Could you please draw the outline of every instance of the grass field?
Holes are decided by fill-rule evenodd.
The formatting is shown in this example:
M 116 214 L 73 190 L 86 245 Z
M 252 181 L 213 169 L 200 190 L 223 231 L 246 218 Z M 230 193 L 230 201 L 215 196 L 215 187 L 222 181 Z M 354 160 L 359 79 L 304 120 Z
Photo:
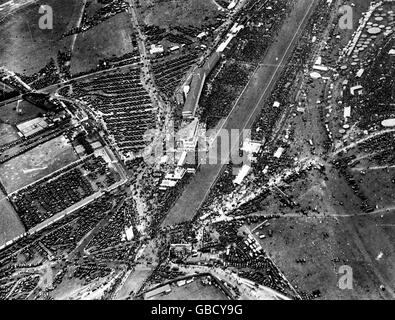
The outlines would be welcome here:
M 21 115 L 16 112 L 17 102 L 13 102 L 6 105 L 0 107 L 0 120 L 7 124 L 14 125 L 30 120 L 39 116 L 39 114 L 45 111 L 32 104 L 26 101 L 20 101 L 19 105 L 22 111 Z
M 195 26 L 200 27 L 204 22 L 213 21 L 219 12 L 216 4 L 211 0 L 169 0 L 165 1 L 150 0 L 141 1 L 145 24 L 163 27 L 168 26 L 168 27 L 175 26 Z
M 169 294 L 158 296 L 153 300 L 227 300 L 226 295 L 218 288 L 214 286 L 208 286 L 203 285 L 199 279 L 189 284 L 185 285 L 181 287 L 177 287 L 176 285 L 172 286 L 172 290 Z
M 264 239 L 260 241 L 263 248 L 272 258 L 287 278 L 298 290 L 310 293 L 315 290 L 320 290 L 323 299 L 379 299 L 391 297 L 388 293 L 379 289 L 380 285 L 391 288 L 394 277 L 394 236 L 392 230 L 395 220 L 393 215 L 389 214 L 382 217 L 378 215 L 341 218 L 293 217 L 271 220 L 271 225 L 267 229 L 273 229 L 273 237 Z M 340 278 L 339 268 L 344 265 L 350 266 L 353 271 L 353 289 L 339 289 L 338 282 Z M 297 263 L 296 259 L 305 259 L 306 263 Z M 378 259 L 380 252 L 384 253 L 382 258 Z M 266 227 L 261 233 L 267 233 Z
M 0 166 L 0 179 L 9 194 L 11 193 L 67 165 L 72 162 L 78 159 L 71 146 L 63 136 L 61 136 L 45 143 L 5 163 Z
M 12 87 L 5 83 L 1 81 L 0 82 L 0 90 L 9 93 L 7 92 L 12 92 L 14 89 Z
M 0 123 L 0 146 L 9 143 L 18 139 L 19 137 L 15 128 L 10 125 L 4 123 Z
M 0 46 L 0 58 L 1 64 L 13 71 L 30 75 L 38 71 L 46 65 L 51 57 L 56 58 L 58 50 L 69 49 L 71 44 L 71 37 L 60 40 L 61 35 L 67 30 L 71 29 L 77 23 L 80 10 L 83 2 L 79 0 L 39 0 L 15 12 L 0 23 L 0 32 L 2 40 Z M 39 13 L 39 7 L 43 4 L 50 5 L 53 10 L 53 30 L 40 30 L 38 22 L 41 16 Z
M 71 72 L 74 74 L 94 69 L 101 59 L 110 58 L 114 56 L 121 56 L 132 51 L 133 49 L 130 36 L 132 32 L 131 22 L 129 16 L 125 13 L 121 13 L 105 21 L 91 29 L 83 33 L 78 34 L 72 57 L 71 66 Z
M 3 195 L 0 195 L 1 199 L 0 200 L 0 246 L 25 232 L 25 230 L 20 220 L 12 206 L 7 200 L 8 199 L 3 198 Z
M 395 179 L 395 169 L 393 168 L 388 170 L 384 169 L 380 169 L 366 170 L 365 176 L 360 173 L 354 173 L 354 176 L 357 181 L 361 180 L 361 189 L 372 202 L 382 208 L 393 206 L 395 203 L 395 185 L 392 181 Z

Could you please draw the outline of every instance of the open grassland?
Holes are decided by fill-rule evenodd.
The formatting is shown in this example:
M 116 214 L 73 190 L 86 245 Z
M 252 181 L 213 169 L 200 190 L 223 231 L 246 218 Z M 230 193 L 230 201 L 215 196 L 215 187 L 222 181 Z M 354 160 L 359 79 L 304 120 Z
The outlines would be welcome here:
M 62 34 L 76 25 L 83 2 L 80 0 L 39 0 L 21 8 L 5 18 L 0 24 L 0 32 L 2 40 L 0 46 L 0 58 L 1 64 L 13 71 L 30 75 L 37 72 L 47 64 L 52 57 L 56 60 L 58 50 L 62 50 L 69 49 L 72 41 L 71 37 L 61 39 Z M 41 30 L 38 23 L 41 16 L 39 12 L 39 7 L 44 4 L 51 6 L 53 10 L 53 30 Z
M 78 159 L 71 146 L 63 136 L 61 136 L 43 144 L 5 163 L 0 166 L 0 179 L 9 194 L 11 193 L 45 176 L 46 176 Z
M 0 120 L 6 124 L 15 125 L 35 118 L 45 111 L 26 101 L 20 101 L 19 106 L 22 112 L 19 115 L 16 111 L 17 101 L 10 103 L 0 107 Z
M 151 0 L 141 1 L 143 14 L 145 23 L 149 25 L 154 25 L 162 27 L 169 26 L 195 26 L 199 27 L 204 23 L 215 19 L 218 13 L 218 6 L 211 0 L 169 0 L 165 1 Z
M 0 146 L 9 143 L 18 139 L 19 137 L 15 128 L 10 125 L 4 123 L 0 123 Z
M 4 245 L 7 242 L 24 233 L 25 230 L 17 214 L 10 203 L 7 200 L 0 192 L 0 246 Z
M 97 67 L 98 61 L 116 56 L 118 57 L 123 55 L 132 51 L 133 47 L 131 41 L 132 28 L 130 18 L 126 13 L 121 13 L 105 21 L 91 29 L 85 32 L 78 34 L 72 56 L 71 65 L 71 70 L 72 74 L 88 71 Z
M 390 289 L 394 278 L 394 242 L 392 230 L 395 220 L 393 215 L 388 214 L 382 217 L 378 215 L 340 218 L 324 217 L 286 217 L 271 221 L 270 229 L 274 231 L 273 236 L 260 241 L 262 246 L 269 254 L 288 279 L 299 291 L 310 293 L 315 290 L 320 290 L 322 299 L 372 299 L 393 298 L 390 292 L 380 290 L 380 284 Z M 341 276 L 339 272 L 342 265 L 351 267 L 353 274 L 353 289 L 339 289 L 339 281 Z M 261 233 L 265 234 L 265 228 Z
M 370 200 L 380 208 L 385 208 L 390 207 L 395 205 L 395 168 L 388 169 L 379 167 L 380 166 L 374 167 L 374 165 L 372 169 L 365 169 L 366 173 L 364 174 L 357 172 L 354 173 L 354 178 L 358 181 L 360 181 L 360 185 L 362 190 Z

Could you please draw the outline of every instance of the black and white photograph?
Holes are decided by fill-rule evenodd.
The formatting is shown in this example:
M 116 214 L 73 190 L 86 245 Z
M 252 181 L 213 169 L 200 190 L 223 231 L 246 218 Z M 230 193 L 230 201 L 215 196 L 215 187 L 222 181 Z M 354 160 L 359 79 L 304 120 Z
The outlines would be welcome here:
M 263 316 L 264 306 L 271 300 L 327 301 L 332 300 L 395 300 L 395 0 L 0 0 L 0 301 L 13 300 L 121 301 L 132 314 L 140 309 L 156 319 L 198 319 L 204 316 L 252 319 Z

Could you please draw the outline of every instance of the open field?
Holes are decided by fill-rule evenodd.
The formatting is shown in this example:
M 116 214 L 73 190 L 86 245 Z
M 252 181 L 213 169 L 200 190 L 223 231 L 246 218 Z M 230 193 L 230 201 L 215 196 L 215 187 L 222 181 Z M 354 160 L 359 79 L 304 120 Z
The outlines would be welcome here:
M 394 191 L 395 187 L 395 168 L 387 169 L 370 170 L 366 170 L 366 174 L 364 175 L 360 173 L 354 173 L 354 176 L 357 181 L 361 181 L 361 188 L 369 199 L 374 203 L 378 205 L 379 208 L 383 208 L 395 205 L 395 195 Z
M 0 166 L 0 179 L 9 194 L 63 167 L 78 159 L 71 146 L 63 136 L 61 136 L 43 144 L 5 163 Z
M 20 137 L 19 136 L 16 129 L 10 125 L 2 123 L 0 123 L 0 146 L 11 142 L 16 140 Z
M 23 122 L 33 119 L 39 116 L 39 114 L 44 112 L 43 110 L 32 104 L 23 100 L 19 102 L 19 106 L 22 111 L 21 115 L 16 112 L 17 102 L 13 102 L 0 107 L 0 120 L 8 124 L 12 125 L 16 125 Z
M 226 295 L 218 288 L 212 285 L 213 286 L 206 285 L 206 286 L 202 284 L 200 278 L 190 283 L 185 285 L 181 287 L 178 287 L 175 285 L 172 286 L 172 291 L 168 294 L 159 296 L 154 298 L 153 300 L 227 300 Z
M 142 1 L 142 10 L 144 18 L 144 22 L 149 25 L 153 25 L 162 27 L 179 26 L 195 26 L 200 27 L 203 23 L 213 21 L 218 14 L 218 8 L 212 0 L 175 0 L 169 1 L 146 0 Z
M 379 299 L 393 297 L 390 292 L 379 290 L 380 285 L 385 285 L 390 291 L 394 274 L 394 261 L 393 233 L 390 226 L 395 222 L 393 213 L 381 217 L 380 215 L 344 218 L 337 219 L 329 217 L 288 217 L 272 220 L 269 229 L 273 229 L 273 237 L 260 240 L 261 245 L 283 272 L 290 282 L 302 292 L 311 292 L 319 289 L 323 299 Z M 350 266 L 353 271 L 353 290 L 343 290 L 338 287 L 339 276 L 339 268 L 344 265 Z M 299 259 L 304 259 L 305 263 L 295 262 Z M 379 258 L 380 251 L 384 255 Z M 267 231 L 265 227 L 262 232 Z
M 81 7 L 83 2 L 79 0 L 69 0 L 66 2 L 62 0 L 38 0 L 18 10 L 0 23 L 0 33 L 2 37 L 2 42 L 0 45 L 0 58 L 1 64 L 13 71 L 29 75 L 37 72 L 46 65 L 51 57 L 56 60 L 58 50 L 62 50 L 69 49 L 71 42 L 71 37 L 60 39 L 62 34 L 73 27 L 77 23 Z M 40 30 L 38 22 L 41 16 L 38 11 L 41 4 L 51 5 L 53 12 L 53 30 Z
M 131 22 L 129 16 L 125 13 L 121 13 L 105 21 L 91 29 L 83 33 L 78 34 L 73 53 L 71 63 L 71 70 L 72 74 L 75 74 L 96 68 L 99 61 L 106 58 L 110 58 L 114 56 L 121 56 L 132 51 L 133 49 L 130 36 L 132 32 Z
M 24 233 L 25 230 L 17 214 L 10 203 L 0 194 L 1 199 L 0 200 L 0 246 L 20 235 Z

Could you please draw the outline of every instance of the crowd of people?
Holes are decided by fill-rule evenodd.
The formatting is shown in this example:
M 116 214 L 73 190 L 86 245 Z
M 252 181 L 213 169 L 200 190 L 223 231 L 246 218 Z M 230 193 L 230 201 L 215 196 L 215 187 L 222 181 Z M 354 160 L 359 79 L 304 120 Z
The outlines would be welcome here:
M 253 126 L 252 135 L 252 139 L 261 141 L 271 133 L 276 122 L 282 112 L 283 108 L 277 108 L 273 107 L 275 101 L 278 101 L 282 107 L 283 106 L 293 102 L 289 100 L 292 86 L 288 85 L 295 79 L 297 75 L 305 66 L 311 56 L 313 47 L 311 44 L 311 37 L 320 35 L 327 26 L 325 22 L 328 21 L 330 13 L 330 8 L 325 0 L 321 0 L 317 7 L 316 11 L 311 17 L 308 22 L 304 32 L 299 40 L 287 62 L 286 66 L 282 72 L 279 80 L 277 81 L 270 97 L 266 102 L 259 117 L 255 122 Z
M 76 279 L 80 279 L 84 281 L 84 284 L 87 284 L 97 279 L 103 278 L 107 276 L 111 273 L 112 269 L 110 268 L 105 264 L 100 264 L 94 261 L 92 262 L 88 261 L 86 262 L 80 265 L 80 263 L 75 265 L 75 268 L 73 272 L 70 276 Z
M 240 61 L 240 63 L 228 60 L 223 65 L 217 66 L 222 69 L 212 82 L 208 81 L 206 88 L 210 85 L 210 90 L 206 91 L 203 94 L 199 105 L 201 106 L 198 111 L 202 122 L 206 123 L 207 129 L 213 129 L 219 120 L 227 116 L 232 108 L 234 103 L 244 87 L 247 84 L 251 70 L 247 69 Z M 211 74 L 215 75 L 218 74 L 214 70 Z
M 155 120 L 151 98 L 141 82 L 140 68 L 131 67 L 127 72 L 118 71 L 110 74 L 100 75 L 86 82 L 79 82 L 73 85 L 73 96 L 89 103 L 94 110 L 101 113 L 105 128 L 110 138 L 117 147 L 120 153 L 126 156 L 131 152 L 138 152 L 145 146 L 146 142 L 144 138 L 145 132 L 155 126 Z
M 31 87 L 37 90 L 47 87 L 60 81 L 60 74 L 57 66 L 55 61 L 52 57 L 43 69 L 29 77 L 25 77 Z
M 359 183 L 356 180 L 352 174 L 348 171 L 349 167 L 349 162 L 356 156 L 351 156 L 347 157 L 344 157 L 337 159 L 332 162 L 335 167 L 344 178 L 346 182 L 350 187 L 355 195 L 362 201 L 360 207 L 363 212 L 369 212 L 374 211 L 374 206 L 370 202 L 369 198 L 365 194 L 361 188 Z
M 62 256 L 71 252 L 77 245 L 82 238 L 90 231 L 103 219 L 108 216 L 108 214 L 113 207 L 113 198 L 109 195 L 105 195 L 77 211 L 77 212 L 65 217 L 60 225 L 54 224 L 47 230 L 45 235 L 40 240 L 47 248 L 56 255 Z M 53 232 L 47 232 L 51 230 Z
M 42 183 L 38 183 L 25 189 L 21 192 L 19 192 L 12 197 L 12 201 L 17 210 L 18 214 L 26 228 L 30 229 L 40 223 L 59 212 L 63 211 L 72 205 L 93 194 L 93 189 L 89 181 L 84 177 L 79 169 L 76 168 L 69 171 L 57 178 L 51 181 Z
M 267 49 L 277 34 L 282 23 L 287 14 L 291 11 L 291 1 L 271 1 L 261 0 L 259 1 L 252 1 L 240 12 L 239 22 L 245 26 L 238 35 L 236 40 L 232 43 L 228 50 L 228 55 L 232 56 L 241 61 L 251 63 L 255 65 L 259 63 L 265 54 Z M 262 10 L 265 8 L 271 8 L 271 10 Z
M 389 103 L 394 99 L 393 86 L 395 74 L 395 67 L 393 63 L 393 57 L 388 53 L 395 45 L 395 39 L 393 38 L 380 45 L 375 46 L 373 51 L 368 55 L 363 58 L 373 61 L 364 72 L 360 79 L 350 78 L 350 83 L 362 85 L 364 93 L 361 95 L 345 95 L 343 103 L 352 107 L 352 121 L 358 121 L 358 125 L 361 129 L 368 130 L 374 126 L 379 128 L 383 120 L 393 117 L 395 108 Z
M 152 70 L 154 75 L 155 83 L 161 92 L 163 92 L 168 99 L 172 97 L 176 89 L 179 85 L 181 80 L 185 74 L 192 66 L 196 61 L 197 55 L 193 53 L 186 53 L 173 58 L 156 58 L 152 60 Z
M 95 251 L 100 251 L 104 248 L 115 247 L 119 246 L 122 242 L 128 240 L 125 236 L 125 228 L 133 228 L 133 239 L 138 238 L 139 233 L 135 226 L 136 224 L 136 212 L 133 203 L 126 202 L 125 204 L 114 213 L 112 215 L 109 220 L 109 223 L 103 228 L 100 231 L 88 244 L 87 247 L 90 253 L 94 254 Z M 130 250 L 126 245 L 125 249 Z M 119 258 L 116 260 L 125 260 Z M 111 254 L 115 254 L 112 251 Z
M 0 299 L 3 300 L 22 300 L 26 299 L 29 295 L 37 286 L 40 280 L 40 276 L 36 275 L 32 275 L 24 278 L 19 282 L 15 285 L 17 286 L 13 288 L 8 288 L 10 290 L 5 290 L 2 292 L 1 288 L 0 290 Z M 12 293 L 11 294 L 11 289 L 12 289 Z
M 67 80 L 71 78 L 71 60 L 72 54 L 71 50 L 60 51 L 59 49 L 57 56 L 57 62 L 59 70 L 60 76 L 62 79 Z
M 107 193 L 92 202 L 86 206 L 66 216 L 62 219 L 43 229 L 28 236 L 23 237 L 0 252 L 0 296 L 7 296 L 16 283 L 17 278 L 13 277 L 16 267 L 35 267 L 34 261 L 38 261 L 37 256 L 47 259 L 53 259 L 48 255 L 52 255 L 61 258 L 67 258 L 73 251 L 84 237 L 112 212 L 114 205 L 122 201 L 123 193 Z M 56 275 L 52 285 L 53 289 L 62 282 L 67 270 L 74 270 L 74 276 L 86 282 L 108 275 L 111 270 L 105 264 L 108 260 L 113 260 L 111 256 L 102 259 L 94 255 L 92 258 L 84 259 L 85 263 L 73 266 L 73 260 L 64 260 L 66 264 Z M 16 296 L 30 292 L 35 287 L 24 285 L 19 293 L 14 290 Z M 108 247 L 103 241 L 101 250 L 105 251 Z M 108 236 L 114 236 L 111 232 Z M 130 251 L 133 246 L 129 246 Z M 24 261 L 22 265 L 20 261 Z
M 82 162 L 62 169 L 62 172 L 58 172 L 24 188 L 12 195 L 11 200 L 26 229 L 30 229 L 56 214 L 63 211 L 91 195 L 95 192 L 94 186 L 94 181 L 101 180 L 103 176 L 106 187 L 114 183 L 116 179 L 114 173 L 108 169 L 102 158 L 88 157 Z M 89 174 L 85 176 L 83 170 Z
M 219 72 L 212 72 L 213 76 L 208 82 L 210 86 L 210 90 L 203 92 L 200 112 L 202 120 L 206 123 L 208 128 L 213 128 L 221 118 L 225 117 L 230 111 L 241 90 L 247 83 L 252 73 L 253 67 L 259 63 L 264 56 L 273 36 L 278 30 L 285 16 L 289 11 L 290 7 L 288 1 L 250 1 L 238 15 L 237 21 L 244 26 L 237 36 L 233 39 L 224 52 L 226 62 Z M 245 68 L 246 62 L 252 67 L 249 69 Z M 271 10 L 262 10 L 263 7 L 271 7 Z
M 238 274 L 242 277 L 250 280 L 258 284 L 264 285 L 286 294 L 292 292 L 278 269 L 271 260 L 267 257 L 263 251 L 255 250 L 247 241 L 246 234 L 240 231 L 240 226 L 241 228 L 244 222 L 240 221 L 222 222 L 211 224 L 208 230 L 204 229 L 203 240 L 202 248 L 198 251 L 211 253 L 220 252 L 220 260 L 217 261 L 218 266 L 233 267 L 241 270 Z M 214 233 L 219 235 L 214 239 L 212 235 Z M 262 218 L 256 218 L 257 221 L 264 219 Z M 221 265 L 221 260 L 223 261 Z

